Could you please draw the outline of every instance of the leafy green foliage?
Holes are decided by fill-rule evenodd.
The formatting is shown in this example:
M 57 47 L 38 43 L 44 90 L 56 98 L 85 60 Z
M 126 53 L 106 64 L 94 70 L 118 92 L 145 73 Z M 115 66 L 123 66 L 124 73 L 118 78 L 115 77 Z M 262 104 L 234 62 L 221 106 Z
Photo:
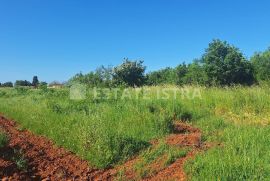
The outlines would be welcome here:
M 88 85 L 90 87 L 108 87 L 112 85 L 112 68 L 110 67 L 106 67 L 102 66 L 98 68 L 97 67 L 96 71 L 93 71 L 86 74 L 85 75 L 81 73 L 77 74 L 73 77 L 70 79 L 68 84 L 73 85 L 71 84 L 79 83 Z
M 167 68 L 156 71 L 151 72 L 147 74 L 147 84 L 149 85 L 153 85 L 170 84 L 175 84 L 177 76 L 175 69 L 167 67 Z
M 32 84 L 32 83 L 26 80 L 17 80 L 15 83 L 15 87 L 20 86 L 31 86 Z
M 176 71 L 177 79 L 176 77 L 176 82 L 178 85 L 182 85 L 187 83 L 185 79 L 186 76 L 189 71 L 189 70 L 185 63 L 183 64 L 181 64 L 177 66 L 175 70 Z
M 194 59 L 191 63 L 187 64 L 183 63 L 173 68 L 169 67 L 162 69 L 150 72 L 145 75 L 146 66 L 143 66 L 143 61 L 132 61 L 126 58 L 121 65 L 106 68 L 103 66 L 94 71 L 84 75 L 81 73 L 75 75 L 69 82 L 70 83 L 79 82 L 87 85 L 90 87 L 111 87 L 128 86 L 133 87 L 147 85 L 164 85 L 168 84 L 173 85 L 193 85 L 216 86 L 248 85 L 251 85 L 257 82 L 269 82 L 270 76 L 270 53 L 270 49 L 262 53 L 256 53 L 251 59 L 251 61 L 247 60 L 241 51 L 237 48 L 224 41 L 218 39 L 212 41 L 202 57 L 198 59 Z
M 194 60 L 194 62 L 188 65 L 187 70 L 188 70 L 185 75 L 180 82 L 183 84 L 198 85 L 206 85 L 208 81 L 208 77 L 205 71 L 204 67 L 200 61 L 198 60 Z
M 192 84 L 199 85 L 197 84 L 202 85 L 206 84 L 207 80 L 207 76 L 203 66 L 202 65 L 198 60 L 194 60 L 194 62 L 190 64 L 186 65 L 185 63 L 179 65 L 175 68 L 171 68 L 167 67 L 167 68 L 156 71 L 151 72 L 147 74 L 147 84 L 150 85 L 162 85 L 169 84 L 173 85 L 173 84 L 182 86 L 187 84 L 191 85 Z
M 121 65 L 111 68 L 113 67 L 107 67 L 102 66 L 97 69 L 96 70 L 84 75 L 85 74 L 80 73 L 75 75 L 75 76 L 70 79 L 68 84 L 71 85 L 77 83 L 85 84 L 89 87 L 100 87 L 133 86 L 142 86 L 145 82 L 145 76 L 144 74 L 145 70 L 145 66 L 143 66 L 143 62 L 141 61 L 131 61 L 127 59 L 125 59 L 123 63 Z
M 145 81 L 145 77 L 144 73 L 146 68 L 147 67 L 143 66 L 143 61 L 130 61 L 129 59 L 125 59 L 123 63 L 113 69 L 113 79 L 117 85 L 126 84 L 124 85 L 133 86 L 139 86 L 143 85 Z
M 252 58 L 251 56 L 251 61 L 255 70 L 255 75 L 257 80 L 260 81 L 265 81 L 269 82 L 270 80 L 270 47 L 269 49 L 262 53 L 255 53 L 255 54 Z
M 249 85 L 253 83 L 254 78 L 253 77 L 253 70 L 251 64 L 244 57 L 242 53 L 238 49 L 233 46 L 229 45 L 227 42 L 223 42 L 219 40 L 215 40 L 210 43 L 208 48 L 207 48 L 202 60 L 204 64 L 206 73 L 208 77 L 209 83 L 212 85 L 224 85 L 241 84 L 245 84 Z
M 6 82 L 2 84 L 1 85 L 0 87 L 13 87 L 13 83 L 11 82 Z

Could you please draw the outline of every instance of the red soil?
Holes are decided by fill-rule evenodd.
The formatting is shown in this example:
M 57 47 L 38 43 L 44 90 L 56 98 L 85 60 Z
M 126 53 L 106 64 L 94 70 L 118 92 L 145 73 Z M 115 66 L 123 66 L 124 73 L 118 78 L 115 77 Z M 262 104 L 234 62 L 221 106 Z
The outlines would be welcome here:
M 187 160 L 192 158 L 200 151 L 205 147 L 202 143 L 201 138 L 201 132 L 200 130 L 189 125 L 185 123 L 179 122 L 175 122 L 174 127 L 174 132 L 176 133 L 169 135 L 166 139 L 166 143 L 173 146 L 189 147 L 192 149 L 191 150 L 185 157 L 177 159 L 174 163 L 162 170 L 158 172 L 155 176 L 145 180 L 157 181 L 172 180 L 177 180 L 181 181 L 186 180 L 186 175 L 184 171 L 184 164 Z
M 166 139 L 167 144 L 177 146 L 193 146 L 200 147 L 201 145 L 201 134 L 200 130 L 189 125 L 184 123 L 178 122 L 177 121 L 174 125 L 174 134 L 169 135 Z
M 118 176 L 119 171 L 124 170 L 124 177 L 128 180 L 134 180 L 136 175 L 134 171 L 134 165 L 140 158 L 134 158 L 119 166 L 105 170 L 98 170 L 91 167 L 87 162 L 82 160 L 72 153 L 62 148 L 56 147 L 53 142 L 42 136 L 35 135 L 29 131 L 17 129 L 15 122 L 4 118 L 5 117 L 0 116 L 0 127 L 9 135 L 9 144 L 4 148 L 0 149 L 0 179 L 7 180 L 86 180 L 113 180 Z M 166 143 L 175 146 L 182 146 L 191 148 L 189 153 L 184 157 L 177 160 L 172 164 L 165 168 L 161 168 L 159 164 L 152 166 L 156 168 L 157 172 L 144 180 L 185 180 L 186 178 L 183 168 L 184 162 L 188 159 L 192 158 L 202 147 L 200 130 L 192 127 L 184 123 L 177 122 L 175 125 L 175 132 L 166 138 Z M 22 171 L 18 169 L 13 159 L 15 155 L 14 150 L 21 150 L 27 163 L 27 167 L 26 170 Z

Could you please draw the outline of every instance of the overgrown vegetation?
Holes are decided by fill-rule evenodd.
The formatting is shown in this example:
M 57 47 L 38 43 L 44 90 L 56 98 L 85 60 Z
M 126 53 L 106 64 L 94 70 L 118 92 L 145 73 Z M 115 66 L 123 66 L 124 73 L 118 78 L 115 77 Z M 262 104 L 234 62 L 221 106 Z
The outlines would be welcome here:
M 269 112 L 270 108 L 269 106 L 270 100 L 269 87 L 255 87 L 249 88 L 233 87 L 235 88 L 223 89 L 213 88 L 208 91 L 209 96 L 204 99 L 205 101 L 204 105 L 208 107 L 210 114 L 205 116 L 200 119 L 196 120 L 195 124 L 202 128 L 206 140 L 213 143 L 214 146 L 207 151 L 200 154 L 193 160 L 190 160 L 188 164 L 186 164 L 186 169 L 190 180 L 201 180 L 202 177 L 205 180 L 269 180 L 269 159 L 266 154 L 269 154 L 269 135 Z
M 245 87 L 237 86 L 224 88 L 208 87 L 186 87 L 191 90 L 200 89 L 201 97 L 190 98 L 179 96 L 175 100 L 173 95 L 167 99 L 155 99 L 156 91 L 166 87 L 143 87 L 149 90 L 150 99 L 144 99 L 140 93 L 137 99 L 122 98 L 114 99 L 94 99 L 93 94 L 88 94 L 86 99 L 78 101 L 70 100 L 68 91 L 64 89 L 56 90 L 34 90 L 30 89 L 25 92 L 18 91 L 14 89 L 0 89 L 0 111 L 4 114 L 17 120 L 23 127 L 50 138 L 60 145 L 80 155 L 94 165 L 103 168 L 123 161 L 143 150 L 148 150 L 148 142 L 155 138 L 162 138 L 171 132 L 172 119 L 184 119 L 195 126 L 201 128 L 203 133 L 203 141 L 213 143 L 213 147 L 207 151 L 200 154 L 186 165 L 186 170 L 191 180 L 199 180 L 203 178 L 210 180 L 218 178 L 222 180 L 235 180 L 239 179 L 252 180 L 269 179 L 269 161 L 268 157 L 270 146 L 269 142 L 270 134 L 269 126 L 270 120 L 270 100 L 269 87 Z M 159 151 L 152 152 L 148 154 L 142 154 L 147 162 L 157 155 Z M 177 158 L 179 152 L 172 152 L 168 164 Z M 134 98 L 137 89 L 129 88 Z M 150 174 L 142 170 L 141 175 Z
M 137 99 L 122 98 L 106 100 L 98 99 L 95 100 L 90 94 L 85 100 L 78 101 L 69 99 L 69 90 L 56 90 L 10 89 L 1 89 L 0 111 L 6 115 L 18 120 L 23 128 L 27 128 L 38 134 L 43 134 L 54 140 L 57 144 L 62 145 L 86 158 L 93 164 L 98 167 L 106 167 L 126 159 L 135 154 L 149 145 L 148 141 L 152 139 L 162 137 L 171 131 L 172 117 L 175 113 L 179 114 L 182 108 L 182 104 L 172 101 L 168 104 L 163 100 L 151 100 L 145 101 L 141 98 Z M 150 105 L 155 107 L 156 111 L 152 112 L 149 108 Z M 130 89 L 133 93 L 135 96 L 135 89 Z
M 269 82 L 270 78 L 270 49 L 269 47 L 266 51 L 259 53 L 257 52 L 252 58 L 251 56 L 251 61 L 253 65 L 254 69 L 254 73 L 257 80 L 258 81 L 265 81 Z

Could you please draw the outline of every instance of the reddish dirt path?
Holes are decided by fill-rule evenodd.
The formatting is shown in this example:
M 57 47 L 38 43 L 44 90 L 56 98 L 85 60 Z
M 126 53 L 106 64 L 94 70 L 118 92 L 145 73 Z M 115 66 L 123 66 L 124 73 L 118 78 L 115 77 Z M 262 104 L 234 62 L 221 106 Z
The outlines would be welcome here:
M 202 142 L 201 139 L 202 134 L 200 130 L 189 125 L 181 122 L 175 122 L 174 127 L 174 134 L 167 136 L 166 140 L 167 144 L 175 146 L 186 147 L 190 147 L 191 149 L 185 157 L 177 159 L 174 163 L 162 170 L 158 172 L 155 176 L 145 180 L 154 181 L 175 180 L 183 181 L 186 180 L 186 175 L 184 171 L 184 164 L 187 160 L 192 158 L 200 151 L 205 147 Z
M 133 167 L 138 158 L 132 159 L 121 165 L 111 169 L 103 170 L 98 170 L 90 167 L 89 164 L 70 152 L 62 148 L 56 147 L 53 142 L 44 137 L 35 135 L 29 131 L 17 129 L 14 121 L 8 120 L 0 115 L 0 126 L 8 135 L 10 139 L 8 145 L 4 148 L 0 149 L 0 177 L 4 180 L 58 180 L 114 180 L 117 176 L 120 170 L 125 169 L 125 179 L 134 181 L 135 175 Z M 192 127 L 184 123 L 176 122 L 175 125 L 175 130 L 173 134 L 169 135 L 166 139 L 167 144 L 178 146 L 182 146 L 191 148 L 191 151 L 186 156 L 175 161 L 174 163 L 167 167 L 159 170 L 159 172 L 149 178 L 145 178 L 144 180 L 185 180 L 186 176 L 183 170 L 184 161 L 193 157 L 198 151 L 202 149 L 201 136 L 200 130 Z M 27 169 L 24 171 L 20 171 L 17 167 L 14 161 L 14 150 L 21 150 L 27 162 Z M 157 141 L 153 141 L 154 146 Z

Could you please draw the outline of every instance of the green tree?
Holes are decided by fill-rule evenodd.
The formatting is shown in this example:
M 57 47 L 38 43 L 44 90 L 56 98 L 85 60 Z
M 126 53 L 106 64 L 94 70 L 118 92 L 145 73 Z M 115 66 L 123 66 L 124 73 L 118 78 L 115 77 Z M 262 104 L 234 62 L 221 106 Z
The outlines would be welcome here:
M 13 83 L 11 82 L 6 82 L 2 84 L 2 87 L 13 87 Z
M 185 78 L 185 77 L 188 72 L 188 68 L 186 64 L 184 63 L 179 65 L 178 65 L 175 70 L 176 72 L 177 78 L 176 82 L 178 85 L 182 85 L 186 83 Z
M 144 66 L 143 65 L 143 61 L 131 61 L 127 59 L 125 59 L 123 63 L 120 65 L 113 68 L 113 80 L 117 85 L 122 84 L 124 84 L 128 86 L 142 86 L 145 82 L 145 71 L 146 67 Z
M 15 85 L 16 86 L 31 86 L 32 84 L 32 83 L 26 80 L 16 80 Z
M 85 81 L 85 76 L 81 73 L 83 72 L 81 72 L 76 74 L 71 78 L 69 79 L 68 84 L 79 83 L 84 83 Z
M 112 66 L 104 67 L 106 66 L 100 66 L 102 67 L 98 67 L 95 72 L 96 76 L 100 78 L 99 79 L 100 81 L 99 86 L 104 87 L 110 87 L 112 86 L 113 70 Z
M 112 67 L 110 66 L 106 67 L 104 66 L 100 66 L 102 67 L 98 67 L 95 71 L 92 71 L 86 74 L 79 73 L 77 74 L 68 81 L 68 84 L 71 85 L 75 83 L 85 84 L 90 87 L 110 87 L 112 83 Z
M 33 77 L 32 86 L 37 87 L 39 83 L 38 77 L 36 76 Z
M 264 52 L 260 53 L 255 53 L 255 55 L 251 57 L 251 61 L 254 68 L 255 76 L 257 81 L 265 81 L 269 82 L 270 80 L 270 48 Z
M 193 63 L 189 64 L 187 68 L 188 70 L 183 79 L 185 79 L 182 81 L 186 84 L 190 84 L 205 85 L 207 82 L 208 78 L 204 68 L 200 60 L 194 60 Z
M 207 47 L 206 52 L 203 56 L 203 61 L 206 73 L 208 77 L 209 83 L 213 85 L 222 85 L 243 84 L 252 84 L 254 80 L 252 68 L 251 64 L 243 55 L 239 50 L 233 46 L 229 45 L 226 41 L 215 40 L 210 43 L 208 49 Z
M 161 71 L 159 70 L 160 71 L 155 71 L 151 72 L 146 75 L 146 79 L 147 85 L 158 85 L 164 83 L 163 77 L 164 77 Z
M 167 68 L 155 71 L 148 73 L 146 77 L 147 77 L 147 84 L 149 85 L 153 85 L 170 84 L 175 84 L 177 79 L 177 75 L 175 69 L 173 68 L 167 67 Z

